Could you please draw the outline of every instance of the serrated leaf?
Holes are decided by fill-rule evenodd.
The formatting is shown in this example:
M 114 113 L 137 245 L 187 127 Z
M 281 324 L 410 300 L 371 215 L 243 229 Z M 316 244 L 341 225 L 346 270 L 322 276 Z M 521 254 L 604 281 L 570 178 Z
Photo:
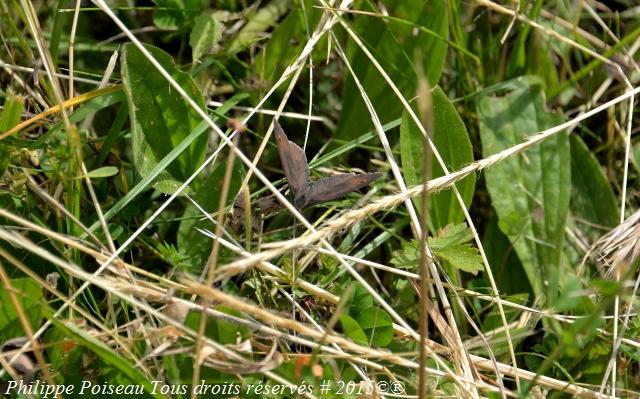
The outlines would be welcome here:
M 222 33 L 222 24 L 218 20 L 216 14 L 208 10 L 201 14 L 195 19 L 193 28 L 190 35 L 189 43 L 192 49 L 192 56 L 194 61 L 199 60 L 205 55 L 211 52 L 219 43 Z
M 390 263 L 396 265 L 398 268 L 408 270 L 416 270 L 417 268 L 420 257 L 420 254 L 417 241 L 416 240 L 412 240 L 402 244 L 402 249 L 394 251 L 391 258 Z
M 474 237 L 470 229 L 463 223 L 455 225 L 450 224 L 437 231 L 436 236 L 428 238 L 429 246 L 434 250 L 442 249 L 462 244 L 469 241 Z
M 477 248 L 468 243 L 473 237 L 472 233 L 464 223 L 456 225 L 449 225 L 439 231 L 437 236 L 428 238 L 429 247 L 434 255 L 441 261 L 445 261 L 453 267 L 475 275 L 484 268 L 482 259 Z M 400 268 L 411 270 L 416 270 L 420 261 L 420 249 L 417 240 L 412 240 L 403 244 L 402 249 L 394 252 L 390 262 Z
M 483 266 L 482 259 L 477 248 L 469 244 L 464 244 L 460 245 L 450 246 L 437 250 L 433 248 L 433 253 L 439 258 L 447 262 L 452 266 L 463 271 L 477 275 L 478 272 L 483 270 Z
M 428 238 L 429 245 L 434 255 L 440 259 L 447 262 L 455 268 L 475 275 L 484 269 L 482 259 L 479 253 L 478 249 L 467 242 L 473 239 L 472 231 L 463 223 L 455 225 L 448 225 L 439 231 L 435 237 Z

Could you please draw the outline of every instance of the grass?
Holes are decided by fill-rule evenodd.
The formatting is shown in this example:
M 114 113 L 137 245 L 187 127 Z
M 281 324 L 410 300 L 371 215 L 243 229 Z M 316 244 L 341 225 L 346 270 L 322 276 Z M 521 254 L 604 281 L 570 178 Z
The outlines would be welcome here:
M 12 2 L 1 6 L 0 208 L 0 393 L 8 397 L 72 397 L 89 395 L 191 398 L 200 397 L 640 397 L 640 325 L 636 316 L 638 279 L 637 189 L 638 169 L 634 111 L 638 72 L 635 53 L 640 29 L 631 4 L 606 5 L 560 1 L 513 3 L 406 0 L 402 2 L 277 0 L 267 2 L 221 1 L 212 9 L 203 2 L 186 5 L 165 1 L 119 7 L 97 0 L 93 4 Z M 383 177 L 355 192 L 301 209 L 293 206 L 273 131 L 276 118 L 291 141 L 305 150 L 313 181 L 341 173 L 384 173 Z

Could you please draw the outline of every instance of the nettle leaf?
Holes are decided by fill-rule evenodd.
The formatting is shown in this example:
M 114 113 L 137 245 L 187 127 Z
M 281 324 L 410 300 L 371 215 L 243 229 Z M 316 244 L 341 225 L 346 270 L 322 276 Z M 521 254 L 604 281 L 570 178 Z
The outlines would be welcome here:
M 448 225 L 437 232 L 436 236 L 427 238 L 428 243 L 431 250 L 438 260 L 446 262 L 455 268 L 476 275 L 479 271 L 483 270 L 483 264 L 482 259 L 477 248 L 468 242 L 474 237 L 465 223 L 454 225 Z M 391 263 L 402 269 L 417 270 L 420 260 L 420 249 L 417 240 L 412 240 L 404 244 L 402 249 L 394 252 L 392 256 Z

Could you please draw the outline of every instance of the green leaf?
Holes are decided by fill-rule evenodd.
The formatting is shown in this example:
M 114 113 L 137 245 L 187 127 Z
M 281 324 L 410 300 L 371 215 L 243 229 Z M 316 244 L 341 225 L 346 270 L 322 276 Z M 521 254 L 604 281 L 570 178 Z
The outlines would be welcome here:
M 565 224 L 569 205 L 571 185 L 570 154 L 569 140 L 566 134 L 559 133 L 521 154 L 510 157 L 486 170 L 486 184 L 499 220 L 499 227 L 507 236 L 514 247 L 536 296 L 546 295 L 547 302 L 552 304 L 557 294 Z M 503 97 L 481 96 L 477 105 L 484 158 L 525 141 L 530 135 L 562 123 L 562 117 L 546 110 L 543 93 L 534 86 L 517 89 Z
M 358 313 L 355 319 L 368 338 L 371 345 L 383 347 L 391 343 L 393 336 L 393 326 L 391 317 L 384 311 L 376 307 L 371 307 Z
M 24 97 L 8 93 L 5 99 L 4 106 L 0 115 L 0 133 L 7 131 L 17 125 L 20 121 L 22 112 L 24 108 Z M 5 141 L 0 141 L 0 176 L 4 173 L 9 163 L 9 147 Z
M 156 26 L 167 29 L 183 29 L 191 24 L 192 18 L 198 14 L 202 8 L 206 6 L 207 3 L 203 0 L 153 0 L 153 2 L 160 8 L 154 12 L 153 19 Z
M 139 195 L 145 191 L 152 182 L 156 180 L 156 177 L 160 175 L 167 165 L 174 161 L 179 155 L 202 135 L 207 131 L 208 124 L 203 120 L 186 138 L 169 153 L 157 163 L 153 169 L 113 206 L 104 215 L 105 221 L 109 219 L 120 212 Z M 246 97 L 246 93 L 238 93 L 228 100 L 220 107 L 216 110 L 216 114 L 223 115 L 239 102 Z M 95 231 L 100 227 L 100 223 L 96 221 L 90 228 L 91 231 Z M 214 122 L 218 120 L 219 116 L 215 115 L 212 117 Z
M 473 154 L 471 142 L 463 122 L 453 105 L 438 86 L 432 91 L 433 117 L 433 124 L 432 139 L 442 158 L 450 172 L 472 162 Z M 422 176 L 424 157 L 423 143 L 424 137 L 406 110 L 403 114 L 400 130 L 400 147 L 403 172 L 408 185 L 420 185 L 423 180 Z M 429 196 L 429 226 L 431 230 L 437 230 L 451 223 L 459 223 L 464 220 L 464 214 L 453 192 L 449 189 Z M 475 174 L 471 174 L 455 184 L 459 191 L 467 208 L 472 200 L 475 186 Z M 431 178 L 442 177 L 445 173 L 434 155 L 431 164 Z M 414 197 L 414 204 L 421 210 L 421 197 Z
M 21 114 L 24 109 L 24 104 L 25 100 L 23 96 L 8 93 L 6 96 L 2 111 L 0 114 L 0 133 L 4 132 L 14 127 L 20 122 L 21 118 Z
M 458 169 L 474 161 L 472 146 L 465 126 L 455 108 L 440 88 L 436 87 L 432 93 L 433 115 L 433 135 L 432 139 L 450 172 Z M 437 230 L 451 223 L 461 223 L 464 219 L 464 214 L 452 190 L 447 190 L 430 196 L 430 202 L 429 206 L 430 218 L 433 222 L 432 229 Z M 470 204 L 473 197 L 475 186 L 475 172 L 455 184 L 460 193 L 467 208 Z M 443 176 L 444 172 L 434 156 L 432 160 L 432 178 Z
M 580 137 L 576 135 L 571 135 L 571 181 L 572 185 L 571 208 L 572 213 L 580 218 L 601 226 L 614 227 L 619 223 L 619 207 L 611 187 L 601 167 L 597 160 Z M 602 230 L 596 230 L 595 234 L 601 234 Z
M 93 179 L 110 177 L 118 174 L 119 170 L 117 167 L 111 166 L 104 166 L 106 167 L 101 167 L 88 172 L 87 176 Z
M 143 177 L 149 175 L 157 163 L 189 136 L 202 119 L 170 85 L 133 44 L 129 43 L 124 46 L 122 67 L 123 85 L 129 104 L 132 129 L 132 147 L 135 167 Z M 201 135 L 190 144 L 157 178 L 155 187 L 165 193 L 169 193 L 196 170 L 204 160 L 207 147 L 207 135 Z M 179 71 L 168 54 L 157 48 L 146 46 L 146 48 L 197 104 L 200 108 L 205 109 L 203 96 L 189 74 Z
M 248 21 L 232 40 L 227 50 L 227 53 L 234 54 L 242 50 L 257 41 L 265 37 L 266 31 L 277 23 L 280 18 L 288 11 L 292 3 L 292 0 L 273 0 L 265 6 L 261 8 L 254 14 L 250 17 Z
M 183 254 L 188 254 L 191 265 L 201 267 L 206 261 L 211 250 L 211 238 L 202 234 L 197 228 L 213 231 L 213 225 L 209 219 L 203 219 L 203 215 L 193 204 L 189 203 L 186 208 L 178 230 L 178 236 L 177 240 L 179 252 Z M 207 177 L 202 188 L 195 195 L 195 201 L 199 203 L 207 211 L 212 213 L 217 211 L 223 184 L 226 165 L 220 163 L 213 172 Z M 238 192 L 244 173 L 244 168 L 240 161 L 236 160 L 232 175 L 230 182 L 229 193 L 229 197 L 227 198 L 226 205 L 231 204 L 234 200 L 233 195 Z
M 261 50 L 260 54 L 256 57 L 255 70 L 261 74 L 261 78 L 266 86 L 272 84 L 279 78 L 286 68 L 302 50 L 304 44 L 300 39 L 306 36 L 306 24 L 310 27 L 316 26 L 322 14 L 321 9 L 314 7 L 313 1 L 309 0 L 304 0 L 304 6 L 306 9 L 306 14 L 302 12 L 302 7 L 295 7 L 274 29 L 270 39 Z M 319 53 L 326 54 L 326 50 L 323 49 L 324 45 L 317 45 L 314 49 L 314 53 Z M 305 23 L 305 14 L 307 18 Z
M 195 20 L 194 27 L 191 32 L 189 42 L 192 49 L 192 56 L 194 61 L 199 60 L 205 55 L 212 52 L 219 43 L 222 33 L 222 24 L 218 20 L 216 14 L 208 10 L 198 16 Z
M 401 269 L 410 270 L 417 270 L 420 259 L 420 250 L 418 246 L 418 242 L 416 240 L 413 240 L 402 243 L 402 249 L 394 251 L 391 258 L 390 263 Z
M 436 237 L 432 237 L 428 238 L 428 242 L 433 253 L 436 257 L 448 263 L 455 268 L 475 275 L 484 269 L 482 259 L 477 248 L 465 242 L 472 240 L 473 236 L 469 228 L 464 224 L 448 225 L 439 231 Z
M 365 333 L 356 320 L 350 316 L 346 314 L 340 314 L 340 320 L 344 335 L 348 337 L 353 341 L 361 345 L 367 345 L 368 341 L 367 337 Z
M 431 86 L 435 86 L 438 82 L 444 65 L 449 33 L 447 5 L 444 0 L 435 0 L 427 2 L 420 0 L 406 0 L 387 4 L 389 15 L 393 15 L 395 19 L 388 19 L 359 16 L 351 26 L 406 98 L 414 98 L 417 79 L 415 71 L 415 55 L 419 52 L 422 56 L 423 69 Z M 402 105 L 367 56 L 350 40 L 347 49 L 347 54 L 350 63 L 357 74 L 381 121 L 386 121 L 397 118 L 401 115 Z M 341 118 L 335 137 L 347 141 L 372 128 L 371 118 L 360 93 L 351 75 L 345 67 L 345 78 Z M 353 7 L 359 10 L 377 12 L 367 1 L 359 1 Z
M 16 278 L 10 280 L 13 291 L 25 312 L 30 325 L 34 330 L 38 328 L 41 322 L 42 314 L 42 289 L 36 282 L 29 278 Z M 17 318 L 17 314 L 12 302 L 7 291 L 2 283 L 0 291 L 0 343 L 4 340 L 25 334 L 24 330 L 21 323 Z
M 345 303 L 344 311 L 354 317 L 365 309 L 367 309 L 373 305 L 373 298 L 367 290 L 361 283 L 357 282 L 352 282 L 350 286 L 345 287 L 341 292 L 351 292 L 350 298 Z
M 482 243 L 494 277 L 495 281 L 501 292 L 508 294 L 525 293 L 531 293 L 531 287 L 518 257 L 512 247 L 508 238 L 498 226 L 497 216 L 493 213 L 487 225 L 485 227 Z M 487 278 L 483 278 L 483 280 L 478 282 L 478 289 L 484 288 L 490 284 Z
M 447 262 L 451 266 L 460 270 L 471 273 L 475 275 L 484 268 L 482 259 L 477 248 L 466 242 L 472 240 L 473 236 L 467 225 L 463 223 L 456 225 L 449 225 L 438 231 L 437 236 L 428 238 L 428 244 L 433 254 L 441 261 Z M 402 269 L 417 270 L 420 260 L 420 249 L 417 240 L 413 240 L 404 243 L 401 250 L 395 251 L 392 255 L 391 263 Z
M 457 225 L 448 225 L 438 231 L 434 237 L 429 237 L 428 240 L 430 247 L 433 251 L 439 251 L 448 248 L 460 245 L 473 239 L 473 233 L 467 228 L 466 224 L 462 223 Z

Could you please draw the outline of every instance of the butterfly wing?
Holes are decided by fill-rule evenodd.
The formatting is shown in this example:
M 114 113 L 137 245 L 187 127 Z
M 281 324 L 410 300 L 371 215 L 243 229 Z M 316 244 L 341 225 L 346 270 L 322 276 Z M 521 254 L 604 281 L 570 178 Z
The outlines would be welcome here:
M 305 153 L 301 148 L 294 143 L 290 141 L 277 121 L 274 121 L 274 133 L 282 166 L 290 188 L 294 195 L 303 191 L 306 187 L 309 181 L 309 167 Z
M 383 175 L 380 173 L 367 173 L 354 175 L 350 174 L 344 174 L 328 177 L 320 180 L 309 185 L 305 200 L 304 206 L 308 206 L 320 202 L 329 201 L 343 196 L 368 185 Z

